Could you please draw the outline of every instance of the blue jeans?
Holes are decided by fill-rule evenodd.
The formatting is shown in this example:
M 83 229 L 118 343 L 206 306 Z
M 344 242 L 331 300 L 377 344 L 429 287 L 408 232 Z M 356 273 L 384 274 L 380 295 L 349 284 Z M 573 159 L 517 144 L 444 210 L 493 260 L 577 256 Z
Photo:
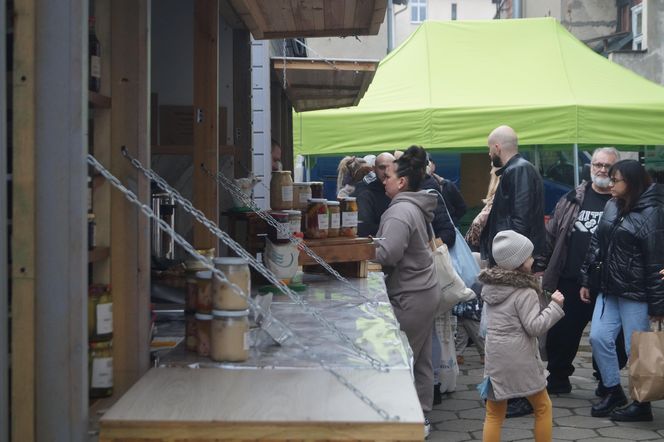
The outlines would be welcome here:
M 648 312 L 648 303 L 640 302 L 614 296 L 607 296 L 600 294 L 596 302 L 591 323 L 590 340 L 592 351 L 602 376 L 602 382 L 605 387 L 612 387 L 620 384 L 620 373 L 616 351 L 615 340 L 622 326 L 624 332 L 625 348 L 628 356 L 630 352 L 632 333 L 636 331 L 650 331 L 650 326 Z

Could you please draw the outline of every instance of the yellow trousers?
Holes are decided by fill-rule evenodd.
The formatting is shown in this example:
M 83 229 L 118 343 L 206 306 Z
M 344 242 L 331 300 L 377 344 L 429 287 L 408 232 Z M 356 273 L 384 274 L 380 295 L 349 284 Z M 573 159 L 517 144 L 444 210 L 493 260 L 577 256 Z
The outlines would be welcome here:
M 539 392 L 527 397 L 527 399 L 533 407 L 535 416 L 534 435 L 535 442 L 551 442 L 552 438 L 552 403 L 545 388 Z M 483 432 L 483 442 L 500 442 L 502 424 L 505 418 L 507 407 L 507 400 L 497 401 L 487 400 L 486 405 L 486 413 Z

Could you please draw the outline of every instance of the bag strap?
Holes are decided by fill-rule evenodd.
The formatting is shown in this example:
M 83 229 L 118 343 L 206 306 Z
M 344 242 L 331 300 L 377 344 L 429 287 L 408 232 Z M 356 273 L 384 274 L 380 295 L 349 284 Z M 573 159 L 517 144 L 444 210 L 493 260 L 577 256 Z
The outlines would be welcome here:
M 431 223 L 428 223 L 429 235 L 429 244 L 432 251 L 433 252 L 435 252 L 437 249 L 434 239 L 435 238 L 435 234 L 432 227 Z

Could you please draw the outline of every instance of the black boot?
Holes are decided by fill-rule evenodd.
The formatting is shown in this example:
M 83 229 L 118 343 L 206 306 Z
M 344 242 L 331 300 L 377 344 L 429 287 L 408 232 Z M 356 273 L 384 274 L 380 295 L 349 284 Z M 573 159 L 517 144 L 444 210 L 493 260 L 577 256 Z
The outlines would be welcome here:
M 594 393 L 596 397 L 603 397 L 607 395 L 608 393 L 608 389 L 602 384 L 601 380 L 599 381 Z
M 630 422 L 653 421 L 653 416 L 650 402 L 643 402 L 633 401 L 631 404 L 623 408 L 616 409 L 610 413 L 610 419 L 614 421 Z
M 433 394 L 433 405 L 437 405 L 442 403 L 442 394 L 440 391 L 441 384 L 439 382 L 438 384 L 434 384 L 433 389 L 434 387 Z
M 613 387 L 607 388 L 608 392 L 598 403 L 592 406 L 591 411 L 591 416 L 596 417 L 604 417 L 609 416 L 614 409 L 624 405 L 628 402 L 620 384 Z
M 523 416 L 533 413 L 533 407 L 527 399 L 523 398 L 517 398 L 508 400 L 508 405 L 506 414 L 506 418 L 511 418 Z

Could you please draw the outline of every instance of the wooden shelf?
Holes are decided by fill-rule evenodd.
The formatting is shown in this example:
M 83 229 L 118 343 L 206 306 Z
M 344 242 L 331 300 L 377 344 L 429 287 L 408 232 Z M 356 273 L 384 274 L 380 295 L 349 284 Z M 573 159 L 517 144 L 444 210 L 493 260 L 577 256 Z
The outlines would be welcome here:
M 94 249 L 89 251 L 88 256 L 88 262 L 91 263 L 97 262 L 105 259 L 109 257 L 110 253 L 110 247 L 95 247 Z
M 92 186 L 93 188 L 97 188 L 104 184 L 106 180 L 101 174 L 97 173 L 93 175 L 92 180 Z
M 98 108 L 111 108 L 111 104 L 112 102 L 111 97 L 106 96 L 89 90 L 89 102 L 93 107 Z

